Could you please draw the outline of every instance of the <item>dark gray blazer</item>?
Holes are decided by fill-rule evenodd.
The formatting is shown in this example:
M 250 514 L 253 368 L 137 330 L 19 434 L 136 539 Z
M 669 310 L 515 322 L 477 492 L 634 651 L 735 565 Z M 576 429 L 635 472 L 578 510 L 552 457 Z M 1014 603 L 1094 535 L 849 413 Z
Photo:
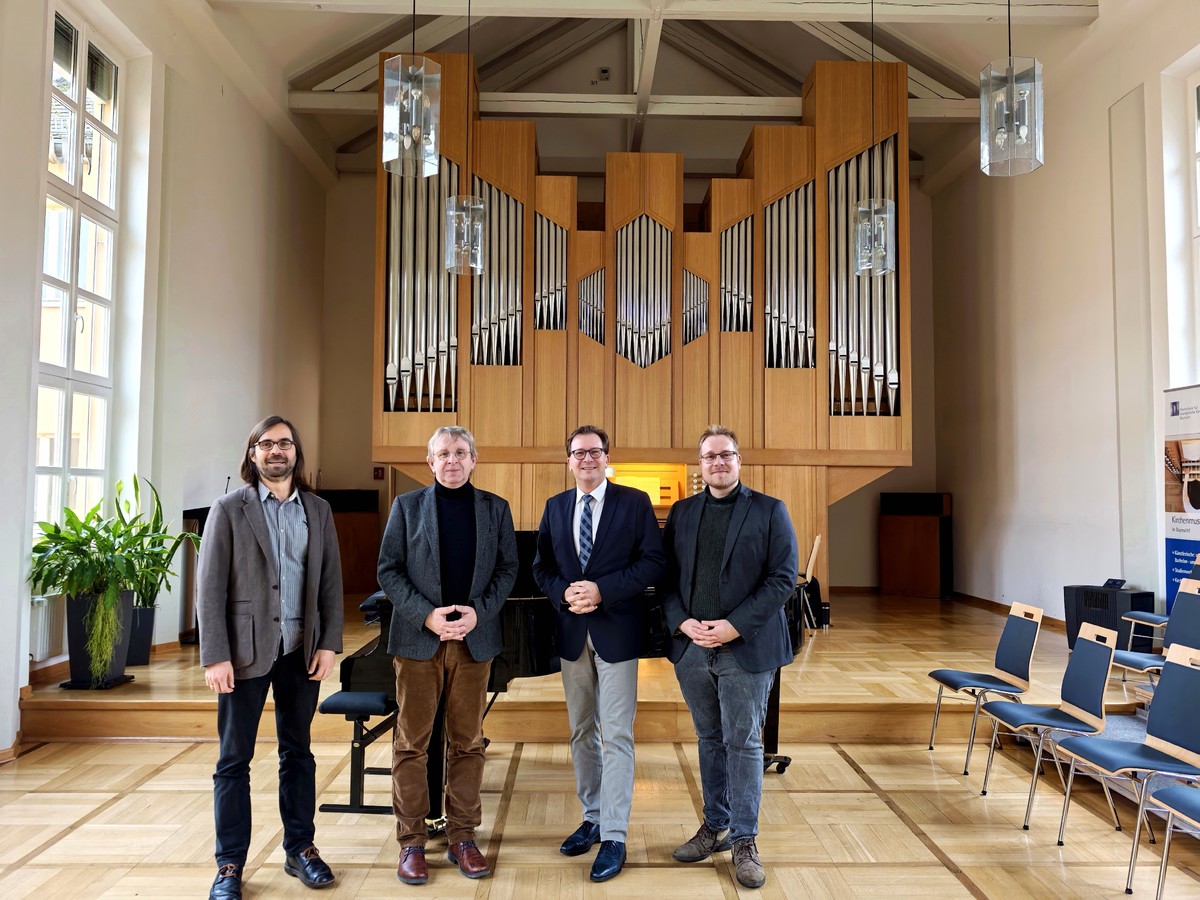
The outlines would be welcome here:
M 393 503 L 381 545 L 378 569 L 378 581 L 395 609 L 386 648 L 392 656 L 420 660 L 432 658 L 441 640 L 423 624 L 431 609 L 448 605 L 443 599 L 440 577 L 440 551 L 435 486 L 400 495 Z M 464 640 L 473 658 L 480 662 L 492 659 L 503 649 L 499 615 L 516 579 L 518 563 L 515 533 L 509 503 L 497 495 L 475 488 L 476 558 L 470 596 L 479 621 Z
M 741 484 L 722 553 L 719 592 L 722 614 L 740 634 L 729 646 L 741 668 L 749 672 L 763 672 L 791 663 L 793 656 L 784 607 L 795 587 L 798 569 L 796 537 L 785 506 L 780 500 L 755 491 Z M 672 662 L 678 661 L 692 641 L 678 632 L 679 625 L 692 615 L 688 610 L 692 593 L 699 524 L 707 494 L 701 493 L 673 504 L 663 533 L 668 567 L 662 586 L 664 594 L 663 607 L 669 627 L 675 638 L 668 650 Z
M 201 665 L 232 660 L 236 679 L 253 678 L 269 673 L 279 648 L 281 636 L 278 571 L 257 486 L 245 486 L 220 497 L 211 508 L 205 524 L 199 557 L 197 606 Z M 304 657 L 310 663 L 318 648 L 342 652 L 343 602 L 341 569 L 337 538 L 328 502 L 305 490 L 299 495 L 307 518 L 308 536 L 304 598 Z

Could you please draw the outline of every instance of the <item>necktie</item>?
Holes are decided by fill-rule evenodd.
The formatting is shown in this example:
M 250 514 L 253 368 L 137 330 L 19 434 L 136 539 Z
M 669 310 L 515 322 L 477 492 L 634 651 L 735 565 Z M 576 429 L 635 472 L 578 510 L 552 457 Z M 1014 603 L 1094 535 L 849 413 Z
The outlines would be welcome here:
M 579 560 L 581 569 L 585 569 L 591 554 L 593 542 L 592 537 L 593 529 L 592 506 L 594 498 L 589 494 L 585 494 L 583 498 L 583 507 L 580 521 L 579 534 Z

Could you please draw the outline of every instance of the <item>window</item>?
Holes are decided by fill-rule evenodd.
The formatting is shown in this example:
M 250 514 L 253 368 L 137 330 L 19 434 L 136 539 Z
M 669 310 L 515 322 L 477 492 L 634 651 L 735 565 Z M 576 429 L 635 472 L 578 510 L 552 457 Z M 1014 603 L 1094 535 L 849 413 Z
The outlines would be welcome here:
M 100 501 L 110 480 L 111 412 L 113 396 L 114 306 L 120 224 L 117 192 L 119 141 L 119 61 L 102 37 L 73 12 L 60 11 L 55 15 L 51 69 L 48 75 L 48 145 L 37 377 L 35 456 L 35 521 L 59 521 L 64 506 L 83 513 Z

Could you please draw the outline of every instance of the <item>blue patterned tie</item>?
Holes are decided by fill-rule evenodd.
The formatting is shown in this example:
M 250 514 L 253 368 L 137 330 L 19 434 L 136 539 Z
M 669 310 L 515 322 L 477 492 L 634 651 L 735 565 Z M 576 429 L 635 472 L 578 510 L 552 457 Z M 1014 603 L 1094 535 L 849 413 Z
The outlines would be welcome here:
M 585 494 L 583 498 L 583 506 L 580 523 L 579 538 L 579 559 L 581 570 L 586 568 L 593 546 L 592 536 L 593 530 L 592 505 L 594 498 L 589 494 Z

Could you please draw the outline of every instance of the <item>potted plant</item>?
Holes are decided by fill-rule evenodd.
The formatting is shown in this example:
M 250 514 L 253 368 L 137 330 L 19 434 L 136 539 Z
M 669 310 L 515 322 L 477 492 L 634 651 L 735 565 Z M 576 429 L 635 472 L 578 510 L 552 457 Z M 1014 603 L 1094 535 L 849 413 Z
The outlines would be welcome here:
M 137 566 L 130 545 L 130 528 L 118 517 L 105 518 L 98 503 L 82 517 L 69 508 L 63 510 L 63 524 L 38 522 L 42 533 L 33 546 L 32 568 L 29 579 L 35 591 L 46 595 L 63 594 L 67 596 L 68 643 L 71 677 L 63 686 L 73 688 L 108 688 L 130 680 L 124 673 L 133 603 L 132 583 Z
M 127 665 L 149 665 L 157 597 L 170 576 L 174 575 L 169 566 L 183 542 L 189 540 L 198 548 L 199 536 L 186 531 L 175 534 L 168 533 L 164 521 L 160 497 L 155 487 L 147 478 L 143 480 L 150 490 L 151 503 L 147 514 L 143 514 L 139 478 L 134 474 L 132 482 L 132 503 L 122 497 L 123 483 L 116 484 L 117 516 L 127 530 L 127 544 L 135 565 L 131 583 L 134 594 L 133 622 Z

